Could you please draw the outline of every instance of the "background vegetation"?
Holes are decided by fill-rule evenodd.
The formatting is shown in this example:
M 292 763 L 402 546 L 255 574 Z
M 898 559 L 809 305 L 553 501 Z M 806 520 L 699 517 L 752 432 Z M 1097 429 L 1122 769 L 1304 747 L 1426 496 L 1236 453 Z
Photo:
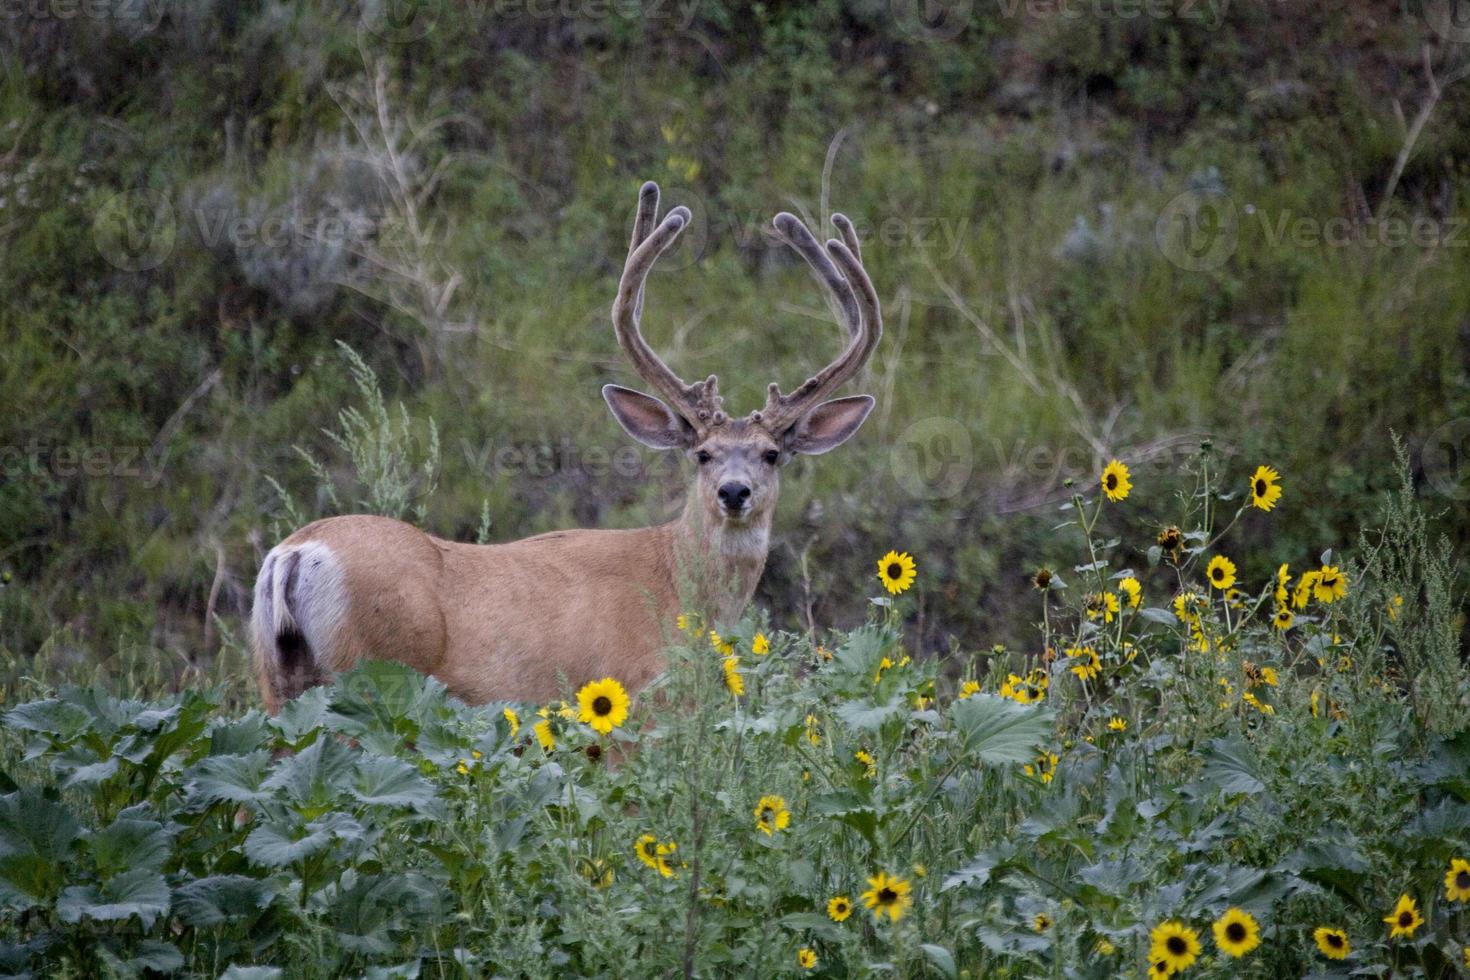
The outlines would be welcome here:
M 858 622 L 867 541 L 880 538 L 924 555 L 924 587 L 908 626 L 933 653 L 1021 640 L 1027 620 L 1014 610 L 1071 478 L 1091 477 L 1109 454 L 1129 460 L 1152 500 L 1200 440 L 1298 475 L 1255 572 L 1353 535 L 1385 481 L 1391 428 L 1408 440 L 1421 487 L 1452 508 L 1444 527 L 1458 544 L 1467 534 L 1455 460 L 1423 448 L 1454 446 L 1470 408 L 1470 231 L 1465 230 L 1470 83 L 1454 80 L 1468 49 L 1436 3 L 1214 5 L 809 3 L 418 6 L 158 3 L 32 4 L 7 15 L 0 86 L 0 387 L 11 410 L 0 419 L 0 640 L 12 662 L 71 672 L 119 657 L 158 664 L 161 681 L 211 667 L 242 617 L 257 561 L 283 527 L 274 478 L 313 514 L 331 510 L 297 445 L 340 468 L 323 432 L 354 392 L 333 345 L 351 343 L 417 422 L 437 421 L 441 468 L 423 524 L 442 536 L 510 538 L 568 525 L 627 526 L 667 518 L 684 487 L 675 462 L 630 449 L 595 393 L 603 381 L 632 381 L 606 320 L 639 182 L 651 177 L 696 211 L 695 229 L 651 285 L 649 332 L 684 374 L 718 371 L 734 405 L 755 405 L 767 380 L 801 378 L 831 354 L 839 339 L 802 267 L 765 233 L 777 209 L 854 215 L 887 312 L 888 333 L 863 385 L 881 404 L 856 443 L 789 472 L 760 603 L 784 626 Z

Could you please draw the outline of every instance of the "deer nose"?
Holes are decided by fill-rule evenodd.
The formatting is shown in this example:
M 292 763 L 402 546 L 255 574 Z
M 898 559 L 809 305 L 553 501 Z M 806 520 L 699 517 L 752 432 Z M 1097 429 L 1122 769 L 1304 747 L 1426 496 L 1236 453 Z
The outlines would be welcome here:
M 736 482 L 729 482 L 720 486 L 717 493 L 722 505 L 728 510 L 735 510 L 741 508 L 750 496 L 751 492 L 750 487 L 742 483 Z

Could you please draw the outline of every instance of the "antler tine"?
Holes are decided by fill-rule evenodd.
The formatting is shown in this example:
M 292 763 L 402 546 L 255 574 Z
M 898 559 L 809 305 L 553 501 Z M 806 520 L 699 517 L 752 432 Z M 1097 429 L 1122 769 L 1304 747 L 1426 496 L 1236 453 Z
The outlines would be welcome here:
M 692 385 L 684 383 L 651 348 L 642 336 L 640 328 L 644 288 L 648 274 L 659 257 L 673 242 L 691 219 L 690 211 L 682 206 L 673 208 L 661 221 L 657 221 L 659 189 L 651 180 L 641 187 L 630 247 L 612 311 L 612 317 L 619 344 L 640 376 L 670 403 L 671 407 L 697 429 L 702 430 L 724 421 L 715 375 Z
M 788 395 L 782 395 L 776 383 L 769 384 L 765 409 L 752 415 L 775 432 L 790 427 L 815 405 L 855 375 L 872 354 L 881 336 L 882 326 L 879 298 L 860 260 L 860 246 L 854 227 L 844 215 L 834 213 L 833 221 L 845 241 L 829 239 L 824 252 L 804 224 L 790 214 L 782 213 L 774 219 L 778 230 L 806 258 L 821 279 L 836 296 L 848 298 L 843 307 L 849 335 L 849 342 L 840 356 Z
M 775 217 L 773 223 L 779 236 L 805 258 L 815 277 L 822 286 L 834 315 L 852 336 L 860 330 L 860 317 L 856 299 L 850 284 L 839 272 L 805 224 L 790 213 L 782 212 Z

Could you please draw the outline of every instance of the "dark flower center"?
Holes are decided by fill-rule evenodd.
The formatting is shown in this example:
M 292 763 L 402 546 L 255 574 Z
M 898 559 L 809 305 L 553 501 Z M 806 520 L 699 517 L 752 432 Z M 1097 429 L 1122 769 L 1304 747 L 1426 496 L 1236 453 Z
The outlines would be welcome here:
M 600 716 L 610 714 L 612 709 L 612 702 L 606 695 L 599 695 L 594 700 L 592 704 L 592 709 L 594 713 Z
M 1223 567 L 1218 567 L 1212 570 L 1212 578 L 1218 581 L 1224 578 L 1225 573 Z
M 1340 948 L 1343 944 L 1343 938 L 1339 935 L 1335 933 L 1330 933 L 1326 935 L 1326 940 L 1329 945 L 1335 948 Z
M 1225 933 L 1227 937 L 1231 942 L 1238 943 L 1242 942 L 1246 939 L 1247 933 L 1245 926 L 1239 922 L 1231 922 L 1226 926 Z
M 1108 490 L 1112 490 L 1116 489 L 1117 483 L 1117 478 L 1115 474 L 1110 473 L 1105 476 L 1105 485 Z
M 891 888 L 883 887 L 878 894 L 878 904 L 885 905 L 893 904 L 897 899 L 897 895 Z
M 1455 878 L 1455 883 L 1457 888 L 1463 890 L 1470 889 L 1470 871 L 1459 871 Z
M 1183 937 L 1177 936 L 1170 936 L 1166 942 L 1166 946 L 1169 952 L 1176 957 L 1183 956 L 1187 951 L 1188 947 Z
M 1268 483 L 1264 480 L 1257 480 L 1255 483 L 1255 492 L 1257 496 L 1266 496 L 1268 489 Z
M 834 907 L 836 912 L 840 914 L 847 910 L 847 902 L 838 901 Z
M 1406 928 L 1412 924 L 1413 920 L 1413 915 L 1410 911 L 1401 912 L 1398 918 L 1398 923 L 1401 928 Z
M 653 841 L 648 841 L 643 844 L 643 850 L 645 855 L 651 858 L 656 856 L 656 843 Z
M 900 579 L 903 575 L 903 566 L 897 563 L 891 563 L 887 569 L 887 576 L 891 579 Z

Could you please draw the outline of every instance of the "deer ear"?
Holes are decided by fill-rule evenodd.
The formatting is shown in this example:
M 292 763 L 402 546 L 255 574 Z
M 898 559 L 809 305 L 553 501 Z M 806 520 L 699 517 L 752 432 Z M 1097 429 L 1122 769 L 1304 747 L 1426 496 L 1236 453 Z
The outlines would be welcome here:
M 876 401 L 869 395 L 856 395 L 832 400 L 819 404 L 798 421 L 788 432 L 785 438 L 786 447 L 790 452 L 817 455 L 830 451 L 843 443 L 858 430 L 874 406 Z
M 694 428 L 659 399 L 645 393 L 615 385 L 609 384 L 603 387 L 602 394 L 615 418 L 625 431 L 640 443 L 655 449 L 690 449 L 697 440 Z

